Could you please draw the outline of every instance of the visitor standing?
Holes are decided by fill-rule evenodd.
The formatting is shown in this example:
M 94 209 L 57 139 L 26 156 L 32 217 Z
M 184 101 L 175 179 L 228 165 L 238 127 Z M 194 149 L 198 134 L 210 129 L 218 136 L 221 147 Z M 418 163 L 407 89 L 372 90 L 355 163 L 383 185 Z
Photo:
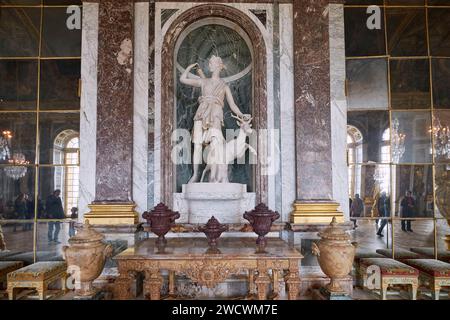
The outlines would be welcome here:
M 412 192 L 408 190 L 405 196 L 402 200 L 400 205 L 401 209 L 401 217 L 404 218 L 409 218 L 414 216 L 415 206 L 415 201 L 413 197 L 412 196 Z M 411 220 L 407 219 L 409 220 L 403 220 L 401 221 L 401 225 L 402 231 L 406 231 L 413 232 L 411 228 Z
M 47 219 L 64 219 L 64 212 L 60 195 L 60 191 L 61 190 L 57 189 L 47 198 L 46 205 Z M 61 222 L 57 221 L 49 221 L 48 224 L 48 242 L 60 243 L 58 239 L 59 234 L 60 230 L 60 226 Z
M 364 210 L 364 204 L 362 200 L 359 195 L 360 194 L 355 194 L 355 197 L 353 201 L 352 202 L 350 213 L 350 216 L 353 218 L 361 217 Z M 352 220 L 354 223 L 354 229 L 357 227 L 356 220 L 357 219 L 352 219 Z
M 378 211 L 381 219 L 381 223 L 379 228 L 377 232 L 378 237 L 383 237 L 382 231 L 387 224 L 388 223 L 388 219 L 387 219 L 390 215 L 390 199 L 387 195 L 386 192 L 382 191 L 380 198 L 378 200 Z

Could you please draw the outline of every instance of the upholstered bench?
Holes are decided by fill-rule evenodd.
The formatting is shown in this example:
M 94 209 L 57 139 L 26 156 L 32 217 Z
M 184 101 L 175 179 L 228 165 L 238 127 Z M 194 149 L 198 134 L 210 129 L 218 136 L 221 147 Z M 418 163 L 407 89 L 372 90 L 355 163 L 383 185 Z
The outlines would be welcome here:
M 435 257 L 434 247 L 413 247 L 415 248 L 410 248 L 411 251 L 420 255 L 425 258 L 432 259 L 436 258 Z M 450 251 L 444 250 L 438 250 L 437 255 L 437 259 L 445 262 L 450 263 Z
M 401 261 L 407 259 L 418 259 L 423 258 L 418 254 L 405 249 L 399 248 L 395 248 L 394 255 L 395 260 L 399 260 Z M 388 258 L 392 258 L 392 249 L 377 249 L 376 252 Z
M 64 262 L 38 262 L 22 268 L 8 274 L 7 279 L 8 284 L 7 289 L 10 301 L 15 299 L 16 289 L 25 288 L 35 288 L 38 292 L 40 300 L 46 300 L 46 292 L 48 289 L 48 285 L 58 280 L 61 280 L 61 286 L 64 293 L 66 292 L 67 264 Z
M 369 289 L 381 289 L 381 299 L 386 301 L 387 295 L 387 290 L 390 285 L 408 285 L 410 289 L 410 293 L 412 300 L 416 300 L 417 295 L 419 271 L 399 261 L 388 258 L 366 258 L 360 260 L 360 274 L 363 278 L 363 287 Z M 368 274 L 368 268 L 372 266 L 376 266 L 375 269 L 379 268 L 380 273 L 378 278 L 369 278 L 377 275 Z M 373 283 L 374 287 L 370 287 Z
M 440 291 L 442 287 L 450 287 L 450 264 L 438 260 L 432 259 L 410 259 L 403 262 L 417 269 L 420 273 L 419 280 L 422 285 L 428 285 L 432 292 L 434 300 L 439 300 Z M 450 298 L 450 292 L 449 295 Z
M 356 251 L 354 260 L 353 265 L 354 285 L 361 287 L 363 286 L 363 279 L 362 275 L 359 274 L 360 268 L 360 260 L 366 258 L 385 258 L 385 256 L 368 249 L 362 249 L 358 248 Z
M 0 261 L 0 291 L 4 288 L 6 288 L 7 278 L 7 274 L 23 267 L 23 262 L 19 261 Z

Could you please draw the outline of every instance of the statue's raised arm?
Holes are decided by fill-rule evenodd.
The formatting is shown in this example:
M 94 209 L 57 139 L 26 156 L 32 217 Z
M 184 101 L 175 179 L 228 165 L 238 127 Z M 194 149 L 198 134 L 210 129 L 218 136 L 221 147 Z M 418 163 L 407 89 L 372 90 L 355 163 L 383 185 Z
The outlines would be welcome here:
M 201 87 L 201 80 L 199 79 L 189 79 L 188 76 L 190 72 L 194 67 L 198 66 L 198 63 L 194 63 L 194 64 L 189 65 L 180 77 L 180 82 L 187 85 L 197 87 Z

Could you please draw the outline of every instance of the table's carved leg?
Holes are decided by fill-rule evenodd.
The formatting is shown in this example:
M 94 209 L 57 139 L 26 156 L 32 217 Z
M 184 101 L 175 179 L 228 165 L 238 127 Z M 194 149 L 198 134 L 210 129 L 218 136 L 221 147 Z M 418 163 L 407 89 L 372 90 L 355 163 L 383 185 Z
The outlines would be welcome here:
M 414 282 L 411 286 L 411 299 L 413 300 L 417 300 L 417 293 L 419 285 L 418 286 L 418 281 L 414 281 Z
M 440 296 L 440 292 L 441 288 L 439 285 L 434 282 L 432 285 L 432 291 L 433 299 L 435 300 L 439 300 Z
M 257 296 L 258 300 L 266 300 L 267 298 L 268 289 L 270 282 L 270 278 L 268 274 L 267 269 L 266 262 L 264 261 L 259 261 L 257 262 L 258 266 L 258 274 L 256 278 L 255 282 L 257 289 Z
M 249 269 L 248 272 L 248 296 L 250 297 L 254 295 L 255 293 L 255 270 L 253 269 Z
M 16 288 L 10 285 L 8 285 L 7 292 L 8 292 L 8 296 L 9 300 L 15 300 L 16 298 L 15 294 L 16 290 L 15 290 Z
M 63 294 L 67 293 L 67 285 L 66 287 L 67 281 L 67 274 L 65 274 L 65 276 L 64 274 L 60 280 L 61 282 L 61 289 Z
M 147 270 L 145 272 L 144 289 L 145 295 L 149 296 L 150 300 L 160 300 L 161 294 L 161 290 L 163 282 L 162 275 L 161 277 L 160 273 L 158 269 L 151 268 L 153 269 Z
M 296 300 L 298 296 L 299 292 L 299 288 L 301 280 L 300 281 L 299 271 L 298 260 L 289 260 L 289 268 L 287 276 L 285 277 L 285 281 L 287 285 L 288 293 L 288 299 L 291 300 Z
M 120 264 L 120 261 L 119 263 L 119 275 L 114 284 L 114 289 L 113 296 L 114 294 L 114 299 L 121 300 L 127 300 L 132 298 L 131 286 L 133 278 L 130 273 L 128 269 Z
M 274 269 L 272 270 L 273 274 L 273 285 L 274 299 L 278 299 L 279 295 L 279 270 Z
M 384 282 L 381 285 L 381 299 L 383 300 L 387 300 L 387 292 L 389 284 Z
M 168 288 L 170 297 L 175 295 L 175 271 L 169 271 L 169 283 Z
M 47 286 L 44 282 L 42 285 L 40 285 L 36 288 L 38 292 L 39 300 L 45 300 L 46 296 Z

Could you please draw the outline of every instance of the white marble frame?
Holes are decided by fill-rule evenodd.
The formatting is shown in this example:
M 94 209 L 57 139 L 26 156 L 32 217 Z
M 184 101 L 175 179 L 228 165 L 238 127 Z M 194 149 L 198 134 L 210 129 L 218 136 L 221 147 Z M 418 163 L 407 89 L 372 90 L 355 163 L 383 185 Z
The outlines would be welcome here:
M 155 3 L 155 125 L 154 144 L 155 148 L 154 153 L 154 204 L 159 203 L 161 198 L 160 190 L 161 176 L 161 152 L 160 148 L 161 126 L 161 53 L 164 37 L 171 24 L 184 12 L 194 7 L 205 3 L 162 2 L 161 2 Z M 243 12 L 256 24 L 264 39 L 266 47 L 267 65 L 267 117 L 268 129 L 274 128 L 274 106 L 273 102 L 274 98 L 273 85 L 273 61 L 272 57 L 273 47 L 273 9 L 271 4 L 226 3 L 221 4 L 232 7 Z M 270 208 L 275 208 L 275 175 L 268 176 L 268 202 Z M 265 27 L 258 18 L 248 10 L 252 9 L 266 10 L 267 18 Z M 161 28 L 161 9 L 178 9 L 165 23 Z
M 330 81 L 331 115 L 332 165 L 332 173 L 333 195 L 334 200 L 340 204 L 347 221 L 349 218 L 348 176 L 346 159 L 347 139 L 346 140 L 347 130 L 347 103 L 345 91 L 346 68 L 345 53 L 344 9 L 343 4 L 329 4 L 329 30 L 330 52 Z
M 83 215 L 89 212 L 88 206 L 95 198 L 96 172 L 96 151 L 97 109 L 97 92 L 98 38 L 98 27 L 99 3 L 84 2 L 82 13 L 82 39 L 81 62 L 81 79 L 82 83 L 80 103 L 80 178 L 79 221 L 83 221 Z
M 133 103 L 134 107 L 133 124 L 133 199 L 136 204 L 136 211 L 141 213 L 147 210 L 148 180 L 148 174 L 147 170 L 148 164 L 148 145 L 149 89 L 149 80 L 148 82 L 149 69 L 149 2 L 135 2 L 134 15 L 135 17 L 134 26 L 134 96 Z

